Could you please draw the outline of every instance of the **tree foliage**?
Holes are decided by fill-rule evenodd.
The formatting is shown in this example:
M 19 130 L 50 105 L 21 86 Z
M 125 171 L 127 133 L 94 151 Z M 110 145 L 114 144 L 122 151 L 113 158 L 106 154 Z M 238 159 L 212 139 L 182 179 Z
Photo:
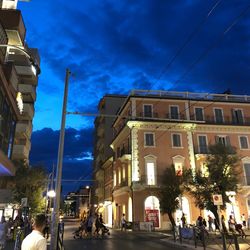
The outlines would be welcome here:
M 173 213 L 179 208 L 180 204 L 179 200 L 178 198 L 182 195 L 184 190 L 182 186 L 183 180 L 185 178 L 184 175 L 180 176 L 176 175 L 176 171 L 173 165 L 170 167 L 166 168 L 163 174 L 162 179 L 162 183 L 161 187 L 159 191 L 160 203 L 161 212 L 163 213 L 167 213 L 171 222 L 172 226 L 175 226 L 175 221 L 173 217 Z
M 201 209 L 205 209 L 209 210 L 213 212 L 218 221 L 217 206 L 214 205 L 213 200 L 213 194 L 221 194 L 223 199 L 224 204 L 220 208 L 225 209 L 227 202 L 230 202 L 229 198 L 226 194 L 227 191 L 233 191 L 237 192 L 237 188 L 239 172 L 237 165 L 238 165 L 238 157 L 234 148 L 226 146 L 220 143 L 209 146 L 209 153 L 206 159 L 205 164 L 206 168 L 206 172 L 200 170 L 196 172 L 195 176 L 192 178 L 190 178 L 185 188 L 194 196 L 196 205 Z
M 43 196 L 44 191 L 45 193 L 47 182 L 46 173 L 43 167 L 31 167 L 27 165 L 21 163 L 17 170 L 16 174 L 14 178 L 14 188 L 13 192 L 14 200 L 19 203 L 21 202 L 21 199 L 27 197 L 28 201 L 28 205 L 31 209 L 31 213 L 38 213 L 44 211 L 45 206 L 45 202 Z

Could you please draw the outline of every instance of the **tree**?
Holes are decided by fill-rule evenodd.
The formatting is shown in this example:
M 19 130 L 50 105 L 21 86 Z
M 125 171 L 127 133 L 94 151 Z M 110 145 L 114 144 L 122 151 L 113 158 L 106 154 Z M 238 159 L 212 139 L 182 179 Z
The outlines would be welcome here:
M 45 202 L 43 198 L 43 193 L 45 192 L 47 183 L 46 173 L 43 167 L 31 167 L 23 163 L 19 163 L 19 166 L 14 177 L 14 183 L 13 196 L 15 201 L 19 203 L 21 202 L 21 199 L 26 197 L 28 200 L 28 206 L 30 207 L 31 213 L 38 213 L 44 211 L 45 206 Z
M 218 223 L 219 221 L 219 217 L 217 211 L 217 206 L 214 205 L 213 200 L 213 194 L 221 194 L 224 202 L 220 209 L 226 209 L 226 203 L 230 202 L 229 198 L 226 194 L 227 191 L 233 191 L 237 192 L 238 176 L 239 176 L 238 161 L 239 159 L 234 148 L 228 146 L 224 146 L 221 142 L 210 146 L 209 147 L 209 153 L 205 161 L 206 172 L 200 170 L 196 171 L 195 176 L 190 176 L 189 180 L 186 184 L 186 189 L 194 196 L 196 205 L 201 209 L 206 209 L 211 211 L 214 215 Z
M 160 202 L 161 212 L 163 213 L 167 213 L 170 221 L 173 227 L 176 225 L 174 220 L 173 213 L 179 208 L 180 204 L 179 200 L 178 198 L 182 195 L 184 190 L 182 186 L 183 180 L 185 178 L 184 175 L 177 175 L 175 169 L 176 168 L 172 165 L 171 167 L 166 168 L 163 174 L 162 179 L 162 183 L 161 187 L 159 191 Z

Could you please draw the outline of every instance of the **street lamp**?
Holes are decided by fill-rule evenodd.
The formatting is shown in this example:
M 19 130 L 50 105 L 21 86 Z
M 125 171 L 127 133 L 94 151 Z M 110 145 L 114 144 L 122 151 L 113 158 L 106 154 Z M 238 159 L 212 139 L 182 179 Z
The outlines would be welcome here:
M 59 145 L 57 163 L 56 180 L 56 184 L 55 188 L 56 196 L 54 200 L 54 203 L 52 215 L 51 236 L 51 240 L 50 249 L 52 250 L 56 250 L 57 246 L 58 228 L 59 216 L 60 202 L 61 190 L 62 170 L 63 155 L 64 145 L 65 128 L 66 116 L 67 105 L 68 89 L 68 83 L 70 74 L 70 70 L 66 69 L 64 96 L 62 113 L 61 126 L 60 132 Z
M 0 48 L 11 48 L 21 52 L 23 54 L 28 58 L 31 64 L 31 69 L 36 76 L 38 76 L 41 72 L 41 70 L 39 66 L 32 57 L 25 49 L 21 48 L 18 46 L 6 44 L 0 44 Z

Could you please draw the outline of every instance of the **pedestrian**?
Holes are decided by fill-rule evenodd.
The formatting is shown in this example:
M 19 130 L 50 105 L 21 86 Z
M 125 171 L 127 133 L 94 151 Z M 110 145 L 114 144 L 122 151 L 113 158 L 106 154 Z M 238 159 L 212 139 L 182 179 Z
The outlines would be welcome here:
M 246 221 L 244 213 L 241 215 L 241 219 L 243 227 L 246 228 Z
M 231 214 L 229 217 L 228 223 L 228 227 L 230 232 L 235 233 L 235 223 L 236 225 L 235 220 Z
M 123 213 L 121 221 L 121 231 L 123 231 L 123 228 L 126 232 L 126 223 L 127 223 L 125 218 L 125 214 Z
M 92 214 L 90 213 L 88 217 L 86 222 L 87 232 L 87 236 L 92 236 L 92 229 L 94 221 L 94 218 Z
M 213 225 L 213 219 L 209 214 L 208 217 L 208 221 L 209 231 L 212 232 L 213 230 L 212 223 Z
M 221 219 L 222 229 L 223 233 L 227 234 L 228 233 L 225 222 L 225 218 L 224 215 L 221 215 Z
M 183 229 L 185 227 L 186 227 L 187 222 L 186 219 L 185 214 L 183 213 L 181 218 L 182 224 Z
M 23 241 L 21 246 L 21 250 L 46 250 L 47 248 L 46 240 L 43 236 L 43 231 L 46 225 L 46 216 L 43 214 L 37 214 L 34 220 L 33 227 L 33 231 L 25 237 Z
M 5 249 L 6 242 L 6 238 L 8 230 L 6 221 L 4 216 L 2 216 L 0 224 L 0 249 Z

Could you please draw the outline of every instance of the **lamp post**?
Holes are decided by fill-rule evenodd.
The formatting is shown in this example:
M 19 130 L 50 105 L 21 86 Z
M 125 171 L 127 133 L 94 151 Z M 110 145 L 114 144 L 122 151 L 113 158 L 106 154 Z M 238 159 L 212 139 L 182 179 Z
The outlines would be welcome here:
M 55 191 L 56 193 L 56 198 L 54 199 L 52 216 L 51 235 L 51 242 L 50 249 L 52 250 L 56 250 L 57 246 L 58 227 L 59 217 L 61 187 L 62 173 L 63 152 L 64 148 L 64 139 L 65 131 L 66 113 L 67 106 L 68 88 L 68 83 L 70 74 L 70 70 L 66 69 L 64 96 L 62 114 L 61 125 L 59 143 L 58 156 L 57 160 L 56 181 Z
M 18 46 L 6 44 L 0 44 L 0 48 L 11 48 L 21 52 L 23 54 L 28 58 L 31 64 L 31 66 L 33 66 L 36 70 L 35 74 L 38 75 L 41 73 L 41 70 L 37 63 L 36 63 L 32 57 L 26 50 L 21 48 Z

